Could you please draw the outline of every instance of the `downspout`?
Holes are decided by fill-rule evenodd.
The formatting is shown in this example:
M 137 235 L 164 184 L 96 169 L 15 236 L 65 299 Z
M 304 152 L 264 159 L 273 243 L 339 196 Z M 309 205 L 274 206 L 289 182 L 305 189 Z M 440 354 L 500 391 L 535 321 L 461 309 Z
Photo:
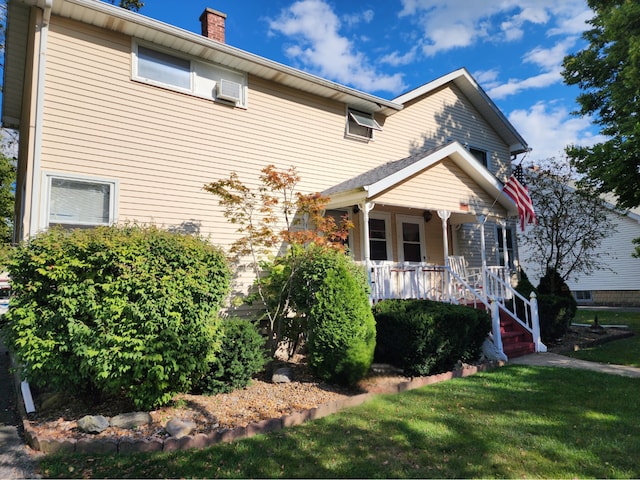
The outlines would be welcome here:
M 35 6 L 43 11 L 42 22 L 40 29 L 40 40 L 38 53 L 36 91 L 36 109 L 35 114 L 34 137 L 33 159 L 31 184 L 31 194 L 29 226 L 28 236 L 31 237 L 39 230 L 39 215 L 35 214 L 40 211 L 41 163 L 44 108 L 44 97 L 46 66 L 46 60 L 48 37 L 48 32 L 51 15 L 53 0 L 37 0 Z

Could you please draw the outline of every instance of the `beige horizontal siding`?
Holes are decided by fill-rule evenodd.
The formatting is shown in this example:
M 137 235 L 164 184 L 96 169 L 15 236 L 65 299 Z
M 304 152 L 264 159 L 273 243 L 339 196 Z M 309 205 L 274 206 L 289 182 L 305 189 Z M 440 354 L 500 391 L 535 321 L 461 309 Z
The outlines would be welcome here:
M 346 105 L 249 76 L 247 109 L 233 108 L 210 100 L 131 80 L 131 38 L 54 16 L 50 26 L 44 111 L 42 169 L 47 172 L 71 173 L 118 180 L 118 221 L 153 222 L 173 229 L 194 228 L 223 246 L 229 246 L 237 236 L 236 227 L 226 220 L 216 198 L 202 189 L 203 185 L 236 172 L 247 185 L 257 187 L 260 170 L 271 163 L 284 170 L 295 165 L 300 176 L 299 189 L 304 192 L 320 191 L 380 165 L 444 143 L 449 138 L 488 150 L 492 158 L 505 165 L 509 160 L 507 147 L 461 93 L 454 87 L 443 88 L 429 97 L 414 101 L 403 110 L 385 119 L 378 118 L 385 130 L 375 133 L 375 140 L 367 143 L 344 137 Z M 444 161 L 375 200 L 392 205 L 422 209 L 445 208 L 458 212 L 460 200 L 473 198 L 483 209 L 494 201 L 452 162 Z M 426 227 L 429 261 L 443 263 L 441 223 L 436 217 Z M 360 252 L 360 237 L 354 232 L 355 251 Z M 413 214 L 400 208 L 397 213 Z
M 435 210 L 442 209 L 467 213 L 461 207 L 461 203 L 468 203 L 470 213 L 486 213 L 490 211 L 503 213 L 502 209 L 496 209 L 495 199 L 491 197 L 451 160 L 445 159 L 392 189 L 375 198 L 375 202 L 384 204 L 397 205 L 406 205 L 410 204 L 418 208 Z

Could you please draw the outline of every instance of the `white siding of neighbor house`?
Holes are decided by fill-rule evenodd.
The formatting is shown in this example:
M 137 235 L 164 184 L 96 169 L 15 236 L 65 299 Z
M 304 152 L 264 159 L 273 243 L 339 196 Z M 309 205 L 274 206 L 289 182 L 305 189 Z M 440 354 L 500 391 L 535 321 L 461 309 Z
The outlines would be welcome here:
M 589 275 L 582 274 L 576 279 L 570 279 L 566 282 L 571 291 L 640 291 L 640 258 L 635 258 L 631 256 L 635 250 L 632 240 L 640 237 L 640 222 L 630 216 L 621 216 L 612 212 L 609 219 L 617 225 L 616 231 L 604 240 L 600 248 L 595 251 L 599 254 L 607 254 L 602 260 L 609 269 L 594 272 Z M 523 266 L 534 286 L 538 284 L 540 276 L 536 265 L 528 261 L 523 261 Z M 528 253 L 525 246 L 521 244 L 521 255 L 523 260 L 527 259 Z

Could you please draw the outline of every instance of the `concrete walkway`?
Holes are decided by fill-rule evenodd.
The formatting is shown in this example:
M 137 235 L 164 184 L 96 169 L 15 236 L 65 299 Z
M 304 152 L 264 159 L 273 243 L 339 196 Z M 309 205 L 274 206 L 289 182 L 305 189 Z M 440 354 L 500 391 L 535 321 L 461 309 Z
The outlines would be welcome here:
M 640 378 L 640 368 L 618 365 L 605 364 L 576 359 L 558 354 L 552 353 L 535 353 L 511 359 L 508 363 L 515 364 L 537 366 L 544 366 L 568 368 L 583 369 L 621 376 Z

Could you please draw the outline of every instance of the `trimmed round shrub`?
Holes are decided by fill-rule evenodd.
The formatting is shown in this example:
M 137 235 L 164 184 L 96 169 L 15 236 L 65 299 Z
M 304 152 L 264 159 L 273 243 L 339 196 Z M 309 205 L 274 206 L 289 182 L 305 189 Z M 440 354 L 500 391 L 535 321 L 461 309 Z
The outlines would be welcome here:
M 469 307 L 425 300 L 385 300 L 375 305 L 373 309 L 376 321 L 377 335 L 377 344 L 375 356 L 377 361 L 389 363 L 403 369 L 406 375 L 421 376 L 451 370 L 458 361 L 473 361 L 479 357 L 483 343 L 491 329 L 491 319 L 486 311 L 478 310 Z
M 207 394 L 226 393 L 247 386 L 254 375 L 263 369 L 266 362 L 266 350 L 265 339 L 259 332 L 258 328 L 254 322 L 247 320 L 230 318 L 223 321 L 222 326 L 222 344 L 220 352 L 210 364 L 207 374 L 201 379 L 196 390 Z
M 94 394 L 125 395 L 139 408 L 151 408 L 168 402 L 176 393 L 189 391 L 195 381 L 201 377 L 220 346 L 218 311 L 229 289 L 230 272 L 222 251 L 197 237 L 164 231 L 155 227 L 115 226 L 71 231 L 55 228 L 43 233 L 16 249 L 9 263 L 14 294 L 3 333 L 8 344 L 25 368 L 24 373 L 34 384 L 60 390 L 70 389 Z
M 367 374 L 372 363 L 376 338 L 375 323 L 369 303 L 365 277 L 361 270 L 351 259 L 340 252 L 310 246 L 293 277 L 293 299 L 296 309 L 306 314 L 308 323 L 308 340 L 309 364 L 316 375 L 329 382 L 353 385 Z

